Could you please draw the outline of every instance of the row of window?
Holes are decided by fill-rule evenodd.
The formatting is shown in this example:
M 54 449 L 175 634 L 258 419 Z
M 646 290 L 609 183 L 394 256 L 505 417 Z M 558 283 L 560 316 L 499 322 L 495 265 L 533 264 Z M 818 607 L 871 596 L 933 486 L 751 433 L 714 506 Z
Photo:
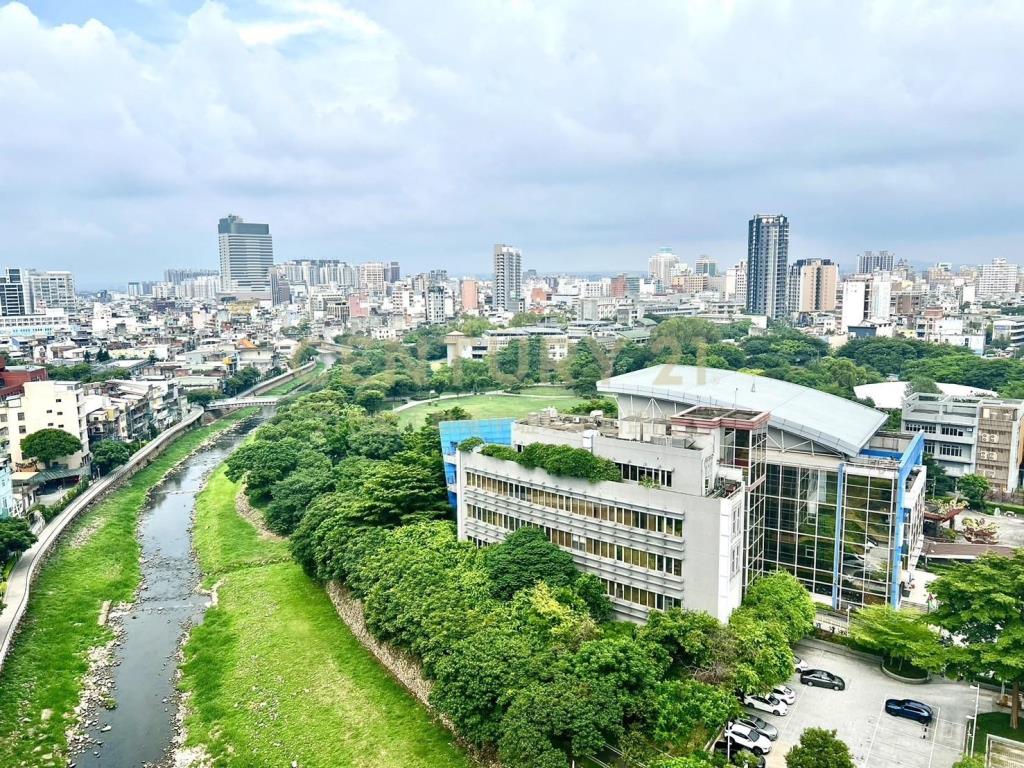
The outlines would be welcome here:
M 931 455 L 937 455 L 945 457 L 963 457 L 963 446 L 956 444 L 951 444 L 941 443 L 937 445 L 930 441 L 926 441 L 925 446 L 925 451 Z
M 682 577 L 682 559 L 660 555 L 631 547 L 616 544 L 587 537 L 585 544 L 585 550 L 590 554 L 658 572 Z
M 540 528 L 545 531 L 550 541 L 557 546 L 570 550 L 581 550 L 593 555 L 658 572 L 676 576 L 682 576 L 682 560 L 591 538 L 574 537 L 570 532 L 555 528 L 541 526 L 511 515 L 480 507 L 474 504 L 467 504 L 467 515 L 479 521 L 511 532 L 529 526 Z
M 667 610 L 682 604 L 679 600 L 670 596 L 604 579 L 602 579 L 606 592 L 609 597 L 657 610 Z
M 680 537 L 684 536 L 682 519 L 644 512 L 608 504 L 495 478 L 469 470 L 466 474 L 466 484 L 492 493 L 517 499 L 541 506 L 589 518 L 615 523 L 637 529 Z
M 673 474 L 672 470 L 656 469 L 650 468 L 627 463 L 615 462 L 620 471 L 621 475 L 624 480 L 640 482 L 645 481 L 663 487 L 671 487 Z

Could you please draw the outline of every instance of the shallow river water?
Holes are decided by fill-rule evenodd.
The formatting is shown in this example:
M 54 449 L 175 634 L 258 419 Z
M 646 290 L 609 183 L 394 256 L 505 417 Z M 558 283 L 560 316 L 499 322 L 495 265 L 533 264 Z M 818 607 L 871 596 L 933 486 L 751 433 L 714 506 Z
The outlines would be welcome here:
M 248 431 L 260 421 L 256 417 L 239 430 L 220 437 L 214 444 L 189 458 L 152 492 L 152 498 L 140 515 L 139 536 L 142 548 L 142 590 L 128 614 L 121 619 L 125 629 L 115 650 L 113 671 L 115 710 L 98 709 L 97 724 L 84 732 L 94 743 L 73 759 L 79 768 L 125 768 L 164 764 L 171 750 L 177 704 L 175 685 L 176 655 L 186 630 L 201 620 L 210 598 L 195 591 L 201 577 L 191 547 L 191 526 L 196 495 L 202 490 L 206 476 L 234 450 Z

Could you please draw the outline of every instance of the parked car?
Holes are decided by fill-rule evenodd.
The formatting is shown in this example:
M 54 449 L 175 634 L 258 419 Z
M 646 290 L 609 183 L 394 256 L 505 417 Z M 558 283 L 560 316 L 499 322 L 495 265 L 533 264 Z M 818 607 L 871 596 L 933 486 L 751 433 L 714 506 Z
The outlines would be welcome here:
M 757 715 L 746 713 L 740 717 L 736 718 L 735 722 L 755 728 L 773 741 L 777 740 L 779 733 L 778 729 L 773 725 Z
M 757 729 L 742 724 L 736 721 L 732 721 L 725 727 L 725 736 L 732 742 L 758 755 L 766 754 L 772 750 L 771 740 Z
M 740 765 L 738 757 L 741 754 L 755 754 L 743 746 L 727 739 L 723 739 L 715 743 L 713 750 L 715 753 L 723 756 L 730 760 L 731 764 Z M 766 764 L 765 758 L 760 755 L 755 755 L 755 765 L 759 768 L 765 768 Z
M 788 705 L 794 704 L 797 698 L 794 690 L 788 686 L 780 684 L 771 689 L 774 696 Z
M 834 690 L 840 691 L 845 689 L 845 681 L 840 677 L 827 671 L 819 669 L 808 669 L 800 674 L 800 683 L 812 687 L 817 687 L 830 688 Z
M 753 694 L 743 694 L 741 693 L 739 697 L 742 704 L 758 710 L 770 713 L 779 716 L 785 716 L 788 712 L 788 706 L 772 694 L 759 695 Z
M 808 669 L 808 665 L 802 657 L 794 655 L 794 668 L 797 673 L 802 673 Z
M 910 719 L 927 725 L 933 720 L 934 714 L 931 707 L 919 701 L 908 699 L 888 699 L 885 703 L 885 712 L 893 716 Z

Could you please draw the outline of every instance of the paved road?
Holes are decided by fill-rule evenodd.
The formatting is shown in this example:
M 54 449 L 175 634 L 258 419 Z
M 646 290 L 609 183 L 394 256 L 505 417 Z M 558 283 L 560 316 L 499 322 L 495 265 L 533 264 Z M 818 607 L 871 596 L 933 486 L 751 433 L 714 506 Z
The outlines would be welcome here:
M 0 615 L 0 669 L 13 642 L 14 633 L 27 607 L 33 574 L 68 524 L 74 520 L 89 504 L 112 486 L 120 482 L 130 469 L 141 462 L 145 462 L 161 451 L 164 446 L 202 417 L 203 409 L 194 409 L 180 422 L 146 445 L 131 458 L 130 462 L 92 485 L 44 528 L 33 546 L 23 554 L 11 572 L 5 596 L 5 604 Z

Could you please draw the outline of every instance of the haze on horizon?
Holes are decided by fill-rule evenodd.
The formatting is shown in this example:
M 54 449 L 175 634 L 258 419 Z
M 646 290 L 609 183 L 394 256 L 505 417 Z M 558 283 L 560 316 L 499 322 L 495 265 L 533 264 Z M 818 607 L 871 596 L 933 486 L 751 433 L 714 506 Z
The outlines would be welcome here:
M 887 249 L 916 263 L 978 263 L 1000 256 L 1019 263 L 1024 237 L 1024 165 L 1023 2 L 933 2 L 551 2 L 464 0 L 434 4 L 389 1 L 261 0 L 252 2 L 0 0 L 0 265 L 73 269 L 84 288 L 157 278 L 165 267 L 215 267 L 217 219 L 229 212 L 272 225 L 276 258 L 398 259 L 406 272 L 442 266 L 454 274 L 488 272 L 492 243 L 507 242 L 522 248 L 524 268 L 605 271 L 643 269 L 649 254 L 665 244 L 689 262 L 705 252 L 727 266 L 746 255 L 746 221 L 754 212 L 784 212 L 792 226 L 790 258 L 829 257 L 849 268 L 857 251 Z

